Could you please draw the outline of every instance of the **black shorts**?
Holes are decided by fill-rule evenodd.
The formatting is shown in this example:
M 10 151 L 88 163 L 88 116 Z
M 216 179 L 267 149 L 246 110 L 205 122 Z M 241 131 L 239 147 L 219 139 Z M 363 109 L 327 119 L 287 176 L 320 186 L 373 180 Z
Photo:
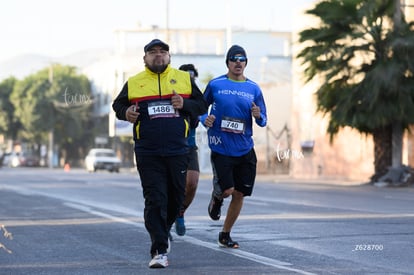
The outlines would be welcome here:
M 254 149 L 253 149 L 244 155 L 239 157 L 234 157 L 222 155 L 211 151 L 211 161 L 213 169 L 213 175 L 214 177 L 213 182 L 217 183 L 220 187 L 222 191 L 234 187 L 238 191 L 244 194 L 244 196 L 250 196 L 252 193 L 256 175 L 257 158 Z
M 186 170 L 200 171 L 199 168 L 198 154 L 197 147 L 190 147 L 190 149 L 188 155 L 188 169 Z

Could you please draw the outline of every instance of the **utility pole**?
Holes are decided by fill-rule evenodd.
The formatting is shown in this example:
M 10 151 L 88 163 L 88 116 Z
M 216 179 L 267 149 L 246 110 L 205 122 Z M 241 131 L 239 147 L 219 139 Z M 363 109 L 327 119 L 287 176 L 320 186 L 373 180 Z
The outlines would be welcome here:
M 400 121 L 394 121 L 392 125 L 392 167 L 394 168 L 398 168 L 402 166 L 402 151 L 403 135 L 403 131 L 402 126 Z M 401 4 L 400 0 L 395 0 L 395 10 L 393 18 L 394 30 L 397 34 L 399 32 L 401 25 L 402 15 Z
M 166 39 L 167 43 L 170 43 L 170 37 L 169 16 L 169 0 L 166 0 Z
M 232 25 L 231 14 L 232 16 L 231 5 L 230 0 L 227 0 L 226 3 L 226 16 L 227 20 L 226 25 L 226 39 L 227 49 L 229 49 L 231 47 L 232 43 L 232 28 L 231 23 Z
M 52 128 L 49 132 L 48 137 L 49 141 L 48 148 L 48 166 L 51 170 L 53 167 L 53 155 L 54 137 L 54 129 Z M 52 89 L 53 79 L 53 64 L 51 64 L 49 68 L 49 82 Z

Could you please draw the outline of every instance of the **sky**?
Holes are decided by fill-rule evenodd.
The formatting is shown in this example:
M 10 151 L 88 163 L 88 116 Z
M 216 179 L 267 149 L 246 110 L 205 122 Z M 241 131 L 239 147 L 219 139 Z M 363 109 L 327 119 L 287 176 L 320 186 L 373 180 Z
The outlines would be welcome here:
M 22 54 L 37 54 L 58 57 L 88 49 L 115 47 L 115 41 L 114 30 L 123 28 L 148 27 L 156 25 L 164 29 L 167 25 L 171 28 L 201 28 L 224 29 L 229 21 L 233 27 L 240 27 L 251 30 L 292 31 L 293 15 L 314 2 L 313 0 L 180 0 L 60 0 L 13 0 L 0 3 L 0 62 Z

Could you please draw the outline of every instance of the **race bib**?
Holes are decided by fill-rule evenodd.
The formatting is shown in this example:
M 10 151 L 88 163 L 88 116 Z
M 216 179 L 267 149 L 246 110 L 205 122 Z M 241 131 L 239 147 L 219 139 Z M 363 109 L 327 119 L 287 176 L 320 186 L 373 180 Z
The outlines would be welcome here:
M 163 117 L 163 118 L 170 117 L 178 117 L 179 115 L 173 107 L 170 101 L 155 101 L 157 102 L 152 102 L 148 104 L 148 114 L 150 118 L 151 119 Z
M 223 117 L 221 123 L 221 130 L 223 131 L 241 134 L 244 133 L 245 127 L 245 121 L 238 119 L 227 117 Z

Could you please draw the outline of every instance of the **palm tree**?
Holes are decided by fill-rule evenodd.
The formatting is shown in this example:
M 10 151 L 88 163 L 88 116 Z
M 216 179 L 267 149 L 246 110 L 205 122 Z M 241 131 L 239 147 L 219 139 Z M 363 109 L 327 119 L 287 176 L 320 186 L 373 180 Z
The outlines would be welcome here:
M 317 111 L 329 116 L 328 132 L 332 141 L 341 128 L 348 126 L 356 129 L 363 134 L 372 135 L 374 140 L 375 174 L 370 178 L 373 183 L 386 173 L 388 168 L 392 165 L 401 166 L 401 157 L 398 164 L 398 154 L 401 155 L 402 146 L 394 146 L 396 152 L 392 152 L 393 136 L 398 137 L 401 145 L 402 139 L 401 132 L 414 122 L 414 33 L 412 24 L 406 22 L 401 12 L 398 0 L 327 0 L 319 2 L 305 13 L 315 16 L 320 22 L 319 26 L 303 30 L 299 34 L 299 41 L 304 46 L 297 56 L 305 67 L 304 73 L 306 83 L 316 77 L 323 79 L 316 92 L 317 100 Z M 397 161 L 393 163 L 393 155 Z

